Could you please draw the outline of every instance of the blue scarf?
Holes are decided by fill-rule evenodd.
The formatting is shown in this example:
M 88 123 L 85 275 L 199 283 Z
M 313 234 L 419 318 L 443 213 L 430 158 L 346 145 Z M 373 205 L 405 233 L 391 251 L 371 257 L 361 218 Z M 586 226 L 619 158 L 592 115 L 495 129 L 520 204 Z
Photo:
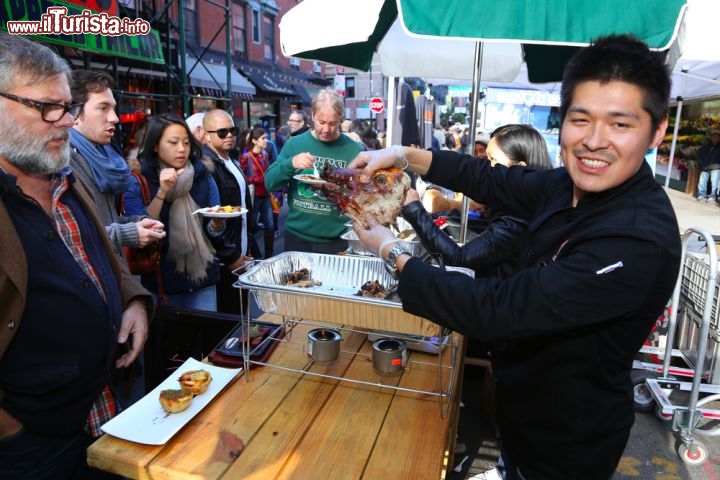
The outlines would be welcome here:
M 79 154 L 86 160 L 92 171 L 96 184 L 102 193 L 110 192 L 116 194 L 124 193 L 130 187 L 130 170 L 124 158 L 110 145 L 97 145 L 90 141 L 74 128 L 70 128 L 70 132 L 71 146 L 78 150 Z

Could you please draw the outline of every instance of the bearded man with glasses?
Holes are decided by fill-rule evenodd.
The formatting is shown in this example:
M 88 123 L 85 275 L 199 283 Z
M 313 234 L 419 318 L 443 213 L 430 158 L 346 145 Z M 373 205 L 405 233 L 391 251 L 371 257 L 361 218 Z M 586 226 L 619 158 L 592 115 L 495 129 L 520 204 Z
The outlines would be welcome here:
M 117 413 L 115 398 L 118 386 L 111 380 L 117 371 L 134 363 L 148 335 L 148 319 L 152 312 L 152 297 L 131 277 L 124 262 L 116 255 L 87 187 L 68 168 L 70 156 L 69 131 L 82 106 L 71 101 L 70 70 L 66 62 L 48 48 L 24 38 L 0 33 L 0 180 L 0 350 L 0 478 L 67 479 L 118 478 L 87 466 L 86 450 L 92 439 L 101 435 L 100 426 Z

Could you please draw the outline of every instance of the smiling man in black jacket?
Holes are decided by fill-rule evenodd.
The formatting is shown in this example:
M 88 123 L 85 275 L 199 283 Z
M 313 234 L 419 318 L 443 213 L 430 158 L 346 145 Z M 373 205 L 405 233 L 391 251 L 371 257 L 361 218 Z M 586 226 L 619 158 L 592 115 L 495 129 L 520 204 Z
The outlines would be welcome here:
M 458 331 L 464 335 L 492 343 L 493 372 L 496 378 L 497 414 L 503 445 L 504 476 L 508 479 L 610 478 L 623 452 L 635 417 L 630 374 L 634 357 L 670 297 L 679 272 L 681 249 L 678 224 L 670 201 L 643 158 L 648 149 L 660 143 L 666 130 L 670 80 L 663 58 L 630 36 L 609 36 L 580 51 L 565 68 L 561 97 L 561 151 L 565 167 L 547 171 L 497 167 L 454 152 L 431 152 L 395 146 L 385 150 L 361 153 L 349 167 L 366 167 L 366 173 L 395 164 L 425 176 L 428 180 L 530 221 L 516 272 L 507 279 L 473 279 L 458 273 L 441 271 L 404 252 L 389 230 L 377 224 L 366 230 L 356 225 L 355 230 L 366 247 L 377 252 L 399 273 L 399 292 L 404 310 Z

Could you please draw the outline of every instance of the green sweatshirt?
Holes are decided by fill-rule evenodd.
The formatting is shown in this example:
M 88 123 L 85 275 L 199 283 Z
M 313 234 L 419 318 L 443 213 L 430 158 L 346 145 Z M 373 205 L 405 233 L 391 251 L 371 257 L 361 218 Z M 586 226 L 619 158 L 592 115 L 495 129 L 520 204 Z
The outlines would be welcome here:
M 303 171 L 294 169 L 292 165 L 292 158 L 299 153 L 308 152 L 316 157 L 317 168 L 321 170 L 327 162 L 336 167 L 345 167 L 363 149 L 360 145 L 343 134 L 334 142 L 321 142 L 312 135 L 312 131 L 308 131 L 303 134 L 289 139 L 284 145 L 277 160 L 270 165 L 265 175 L 265 186 L 268 191 L 280 191 L 288 184 L 288 214 L 285 227 L 291 234 L 311 242 L 324 243 L 336 239 L 349 228 L 344 224 L 350 219 L 340 213 L 337 208 L 328 201 L 322 193 L 294 179 L 294 175 L 302 173 L 313 174 L 312 168 Z

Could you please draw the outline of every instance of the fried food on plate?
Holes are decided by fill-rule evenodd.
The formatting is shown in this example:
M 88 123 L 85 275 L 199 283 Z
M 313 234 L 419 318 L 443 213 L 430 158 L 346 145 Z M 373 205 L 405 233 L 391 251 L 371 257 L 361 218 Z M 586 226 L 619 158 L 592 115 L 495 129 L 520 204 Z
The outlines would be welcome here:
M 220 205 L 212 207 L 208 207 L 207 212 L 210 213 L 234 213 L 242 211 L 242 207 L 238 206 L 232 206 L 228 205 L 224 206 L 218 206 Z
M 196 395 L 204 392 L 208 389 L 209 385 L 212 380 L 211 374 L 207 371 L 203 370 L 194 370 L 185 372 L 178 378 L 181 388 L 186 391 Z
M 191 392 L 181 389 L 169 389 L 160 391 L 159 400 L 163 409 L 169 413 L 177 413 L 187 409 L 190 405 L 194 396 Z

